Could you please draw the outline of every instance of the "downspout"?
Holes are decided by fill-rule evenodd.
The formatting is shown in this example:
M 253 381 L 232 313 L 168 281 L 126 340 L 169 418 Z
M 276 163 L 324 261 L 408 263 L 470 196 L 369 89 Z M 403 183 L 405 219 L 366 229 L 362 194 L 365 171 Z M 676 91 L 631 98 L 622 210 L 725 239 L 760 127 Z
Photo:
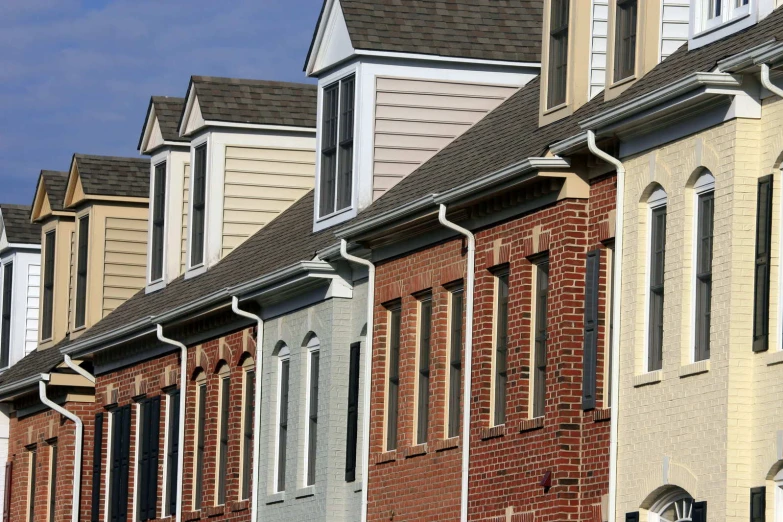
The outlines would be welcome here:
M 348 261 L 368 267 L 367 314 L 366 322 L 367 328 L 365 365 L 364 380 L 364 407 L 362 437 L 364 448 L 362 459 L 362 479 L 361 522 L 366 522 L 367 518 L 369 469 L 369 460 L 370 446 L 369 442 L 370 426 L 370 390 L 372 361 L 373 334 L 375 287 L 375 267 L 373 263 L 362 258 L 347 253 L 347 243 L 346 239 L 341 239 L 340 252 L 341 256 Z
M 175 515 L 176 522 L 182 522 L 183 504 L 183 489 L 185 434 L 187 382 L 187 348 L 183 343 L 167 338 L 163 334 L 163 330 L 162 326 L 159 322 L 156 326 L 157 336 L 158 340 L 166 344 L 180 348 L 181 352 L 180 373 L 180 400 L 179 423 L 178 447 L 177 499 L 177 507 Z
M 475 270 L 475 237 L 470 231 L 447 220 L 446 216 L 447 206 L 440 203 L 438 217 L 442 225 L 466 237 L 467 243 L 467 259 L 465 292 L 466 304 L 466 313 L 465 350 L 463 404 L 462 462 L 461 513 L 460 518 L 461 522 L 468 522 L 468 500 L 470 449 L 470 404 L 472 380 L 472 352 Z
M 93 384 L 95 384 L 96 380 L 94 376 L 88 372 L 83 368 L 75 363 L 73 361 L 69 355 L 65 354 L 64 357 L 64 361 L 67 367 L 91 382 Z
M 616 508 L 617 488 L 617 466 L 619 393 L 620 363 L 619 344 L 621 325 L 621 317 L 623 240 L 623 223 L 625 168 L 621 161 L 611 156 L 597 147 L 594 131 L 587 131 L 587 142 L 590 152 L 597 157 L 616 167 L 617 183 L 616 216 L 615 226 L 614 279 L 612 283 L 613 299 L 613 318 L 614 330 L 612 339 L 611 406 L 612 412 L 610 422 L 610 464 L 609 487 L 609 522 L 615 522 L 617 518 Z
M 760 77 L 762 85 L 768 90 L 774 94 L 778 96 L 783 98 L 783 89 L 776 86 L 771 82 L 770 75 L 770 68 L 768 64 L 763 63 L 760 65 L 761 71 Z
M 253 464 L 251 503 L 251 521 L 256 522 L 258 515 L 258 495 L 259 481 L 261 410 L 263 362 L 264 353 L 263 349 L 264 329 L 264 324 L 263 319 L 259 316 L 243 310 L 239 309 L 239 300 L 237 296 L 232 296 L 232 309 L 235 314 L 256 321 L 257 325 L 256 348 L 256 369 L 254 420 Z
M 78 522 L 80 513 L 81 480 L 82 468 L 83 432 L 83 423 L 78 416 L 59 405 L 51 401 L 47 396 L 47 383 L 50 379 L 50 374 L 42 374 L 39 383 L 39 396 L 42 403 L 49 408 L 74 422 L 75 428 L 74 455 L 74 475 L 72 501 L 72 511 L 71 518 L 72 522 Z

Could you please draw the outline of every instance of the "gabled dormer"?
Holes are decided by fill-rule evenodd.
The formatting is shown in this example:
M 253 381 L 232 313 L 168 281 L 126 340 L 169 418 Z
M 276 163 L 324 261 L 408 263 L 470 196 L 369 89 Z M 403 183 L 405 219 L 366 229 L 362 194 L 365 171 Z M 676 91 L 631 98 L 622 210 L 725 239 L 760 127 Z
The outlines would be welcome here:
M 71 338 L 75 338 L 144 287 L 147 255 L 147 231 L 149 183 L 149 162 L 145 159 L 74 154 L 69 171 L 63 206 L 74 212 L 75 224 L 71 242 L 71 257 L 68 329 Z M 58 256 L 57 262 L 64 260 L 64 256 Z
M 181 269 L 188 278 L 204 272 L 313 188 L 315 168 L 316 87 L 312 85 L 269 81 L 193 76 L 189 85 L 178 129 L 179 135 L 190 142 L 189 161 L 184 170 L 182 252 L 170 251 L 166 255 L 181 255 Z
M 187 215 L 183 208 L 186 201 L 185 178 L 189 179 L 190 157 L 189 139 L 179 136 L 178 127 L 185 103 L 185 98 L 155 96 L 151 98 L 140 139 L 138 149 L 142 154 L 150 157 L 149 174 L 150 179 L 146 284 L 147 292 L 155 291 L 183 273 L 183 253 L 187 243 L 183 239 L 183 215 Z
M 315 230 L 320 230 L 350 219 L 496 107 L 540 72 L 541 2 L 531 1 L 484 3 L 479 10 L 469 3 L 385 2 L 378 0 L 325 0 L 305 64 L 305 73 L 318 79 L 318 139 Z

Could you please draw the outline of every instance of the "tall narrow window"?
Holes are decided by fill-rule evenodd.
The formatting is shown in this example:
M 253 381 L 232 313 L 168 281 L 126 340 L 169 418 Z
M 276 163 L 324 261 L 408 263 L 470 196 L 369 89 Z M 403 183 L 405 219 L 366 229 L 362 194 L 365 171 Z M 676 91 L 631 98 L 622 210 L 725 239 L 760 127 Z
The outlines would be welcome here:
M 279 354 L 279 358 L 278 377 L 279 381 L 278 400 L 278 423 L 276 467 L 276 485 L 275 490 L 278 492 L 285 491 L 286 485 L 286 468 L 287 446 L 290 373 L 290 354 L 288 348 L 284 347 Z
M 399 388 L 399 369 L 401 314 L 401 305 L 398 303 L 388 309 L 388 344 L 387 373 L 388 377 L 387 390 L 386 450 L 391 451 L 397 449 L 398 408 Z
M 349 76 L 327 87 L 323 91 L 320 193 L 319 208 L 319 215 L 323 217 L 351 206 L 352 196 L 353 160 L 355 76 Z
M 166 488 L 166 497 L 164 507 L 164 514 L 169 517 L 176 514 L 178 502 L 177 499 L 177 487 L 179 472 L 179 438 L 180 416 L 180 390 L 176 389 L 168 393 L 167 398 L 167 429 L 168 437 L 166 451 L 166 476 L 165 480 Z
M 360 351 L 361 343 L 351 343 L 350 350 L 349 375 L 348 406 L 347 431 L 346 444 L 346 461 L 345 478 L 346 482 L 354 482 L 356 479 L 356 457 L 358 442 L 358 426 L 360 359 Z
M 318 427 L 319 382 L 320 358 L 320 351 L 317 344 L 313 347 L 310 347 L 309 354 L 309 380 L 307 442 L 307 450 L 306 487 L 315 484 L 316 472 L 317 443 Z
M 750 493 L 750 522 L 765 522 L 766 518 L 766 488 L 762 486 L 760 487 L 751 488 Z
M 159 451 L 160 441 L 159 433 L 160 417 L 160 396 L 145 399 L 141 404 L 140 435 L 140 445 L 141 449 L 139 471 L 139 490 L 137 494 L 138 510 L 138 518 L 143 521 L 157 518 L 156 514 L 157 496 Z
M 130 460 L 130 435 L 131 405 L 126 405 L 112 412 L 112 438 L 109 501 L 109 521 L 114 522 L 125 522 L 128 517 L 128 503 Z
M 632 76 L 635 72 L 636 44 L 638 0 L 617 0 L 615 23 L 616 27 L 615 34 L 614 61 L 614 76 L 613 80 L 616 82 Z
M 0 302 L 1 310 L 0 333 L 0 368 L 4 368 L 8 366 L 10 362 L 10 345 L 12 301 L 13 277 L 13 263 L 8 263 L 2 266 L 3 277 L 2 280 L 2 299 Z
M 103 456 L 103 443 L 104 417 L 104 413 L 96 413 L 95 418 L 93 448 L 92 479 L 91 504 L 91 511 L 90 522 L 99 522 L 100 518 L 100 508 L 101 480 Z
M 540 417 L 545 415 L 547 355 L 547 349 L 548 297 L 549 264 L 548 259 L 536 264 L 535 269 L 536 274 L 535 293 L 534 342 L 534 351 L 533 355 L 534 363 L 533 388 L 533 417 Z
M 8 461 L 5 466 L 4 485 L 3 513 L 2 522 L 10 522 L 11 497 L 13 480 L 13 461 Z
M 654 371 L 662 369 L 663 334 L 664 300 L 664 279 L 667 211 L 666 201 L 666 194 L 661 190 L 657 190 L 651 198 L 650 211 L 649 276 L 649 280 L 647 350 L 647 371 Z
M 714 199 L 714 179 L 711 185 L 699 187 L 697 183 L 696 210 L 696 253 L 695 260 L 696 264 L 695 275 L 696 294 L 695 313 L 695 344 L 694 361 L 700 361 L 710 358 L 710 337 L 711 315 L 713 241 Z
M 202 381 L 197 384 L 196 391 L 197 402 L 196 435 L 196 443 L 195 468 L 194 501 L 193 510 L 201 509 L 203 498 L 203 475 L 204 461 L 205 439 L 204 435 L 205 431 L 206 400 L 207 391 L 206 382 Z M 202 373 L 201 377 L 205 378 Z
M 218 470 L 216 486 L 216 497 L 218 505 L 224 505 L 226 501 L 226 485 L 228 462 L 229 438 L 230 386 L 230 381 L 228 372 L 228 368 L 224 366 L 220 381 L 220 404 L 219 453 L 217 465 Z
M 152 205 L 152 234 L 150 280 L 154 282 L 162 279 L 163 275 L 164 243 L 166 188 L 166 170 L 167 166 L 166 161 L 155 165 Z
M 55 521 L 56 508 L 57 486 L 58 449 L 57 443 L 52 443 L 50 446 L 50 461 L 49 472 L 50 476 L 49 493 L 48 518 L 50 522 Z
M 190 245 L 190 266 L 195 267 L 201 265 L 204 259 L 205 229 L 206 180 L 207 174 L 207 145 L 203 144 L 195 148 L 194 155 L 193 182 L 191 226 Z
M 549 61 L 547 103 L 549 109 L 565 103 L 566 99 L 568 66 L 569 18 L 569 6 L 570 0 L 551 0 L 549 46 Z
M 449 342 L 449 365 L 448 430 L 447 434 L 449 438 L 458 436 L 460 428 L 461 400 L 462 361 L 463 339 L 462 335 L 463 323 L 463 307 L 464 295 L 463 286 L 450 290 Z
M 28 476 L 29 480 L 28 489 L 28 522 L 34 522 L 35 518 L 35 503 L 37 479 L 37 452 L 36 448 L 29 450 L 29 472 Z
M 612 406 L 612 362 L 614 350 L 614 346 L 613 342 L 614 336 L 614 287 L 615 267 L 614 254 L 614 239 L 606 244 L 607 250 L 607 274 L 608 280 L 606 292 L 609 308 L 607 320 L 608 326 L 608 333 L 606 337 L 606 360 L 605 364 L 606 370 L 606 384 L 604 388 L 604 401 L 607 408 Z
M 243 427 L 242 466 L 241 499 L 249 499 L 251 496 L 251 485 L 253 446 L 255 384 L 255 380 L 256 376 L 254 367 L 250 367 L 244 373 L 244 378 Z
M 768 347 L 769 325 L 770 277 L 771 251 L 772 203 L 773 177 L 769 175 L 759 179 L 757 194 L 756 243 L 755 258 L 754 305 L 753 334 L 753 352 L 767 351 Z
M 508 268 L 496 274 L 495 350 L 494 371 L 494 425 L 501 425 L 505 423 L 506 417 L 506 401 L 508 334 L 508 317 L 509 277 Z
M 42 321 L 41 330 L 41 340 L 48 340 L 52 338 L 53 330 L 53 305 L 54 283 L 55 261 L 55 246 L 56 232 L 52 231 L 45 234 L 44 249 L 44 266 L 43 289 Z
M 584 324 L 583 345 L 583 374 L 582 407 L 584 411 L 596 408 L 598 344 L 600 272 L 601 256 L 601 250 L 597 249 L 587 253 L 585 276 Z
M 89 216 L 85 216 L 79 219 L 77 261 L 76 299 L 75 322 L 75 327 L 78 328 L 85 326 L 86 306 L 87 282 L 88 252 L 89 250 Z
M 419 302 L 419 346 L 417 424 L 416 444 L 422 444 L 427 443 L 429 411 L 429 403 L 431 335 L 432 311 L 432 299 L 430 294 Z

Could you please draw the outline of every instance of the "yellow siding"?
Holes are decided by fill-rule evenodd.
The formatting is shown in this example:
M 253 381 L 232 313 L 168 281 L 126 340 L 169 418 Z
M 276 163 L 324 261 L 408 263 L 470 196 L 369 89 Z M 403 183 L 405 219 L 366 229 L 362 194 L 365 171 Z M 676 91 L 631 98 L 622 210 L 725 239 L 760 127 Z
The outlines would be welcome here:
M 313 150 L 275 147 L 249 147 L 227 146 L 226 151 L 223 235 L 222 257 L 226 255 L 246 239 L 291 205 L 313 187 L 315 174 L 315 154 Z
M 491 111 L 516 91 L 518 87 L 450 82 L 378 77 L 376 84 L 376 98 L 373 197 L 376 199 Z
M 185 163 L 184 167 L 183 200 L 182 217 L 181 248 L 181 263 L 180 274 L 184 273 L 186 269 L 187 241 L 188 218 L 189 192 L 190 164 Z
M 145 283 L 145 277 L 147 237 L 147 222 L 142 219 L 111 217 L 107 217 L 104 256 L 104 278 L 103 313 L 104 317 L 143 287 Z
M 76 266 L 75 262 L 76 242 L 76 234 L 73 230 L 70 234 L 69 275 L 68 296 L 69 296 L 68 303 L 68 325 L 71 325 L 73 317 L 72 315 L 75 298 L 75 278 Z

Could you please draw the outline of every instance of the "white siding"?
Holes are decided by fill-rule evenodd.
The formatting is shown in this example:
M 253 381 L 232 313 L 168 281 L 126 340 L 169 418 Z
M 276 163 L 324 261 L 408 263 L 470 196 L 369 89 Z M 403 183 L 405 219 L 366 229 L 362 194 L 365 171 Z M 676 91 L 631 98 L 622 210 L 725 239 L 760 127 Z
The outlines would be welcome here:
M 679 47 L 688 40 L 689 20 L 689 0 L 662 0 L 661 35 L 660 59 L 663 60 L 673 53 Z
M 39 307 L 40 285 L 40 262 L 28 264 L 27 279 L 27 296 L 25 336 L 24 338 L 25 354 L 29 353 L 37 347 L 38 333 Z
M 589 98 L 592 98 L 604 90 L 607 71 L 608 19 L 608 0 L 593 0 L 592 10 L 591 33 L 590 74 Z
M 182 219 L 181 242 L 181 247 L 180 256 L 181 260 L 180 267 L 180 274 L 184 274 L 186 270 L 187 252 L 188 228 L 189 195 L 190 171 L 190 164 L 185 164 L 183 175 L 184 179 L 182 201 Z

